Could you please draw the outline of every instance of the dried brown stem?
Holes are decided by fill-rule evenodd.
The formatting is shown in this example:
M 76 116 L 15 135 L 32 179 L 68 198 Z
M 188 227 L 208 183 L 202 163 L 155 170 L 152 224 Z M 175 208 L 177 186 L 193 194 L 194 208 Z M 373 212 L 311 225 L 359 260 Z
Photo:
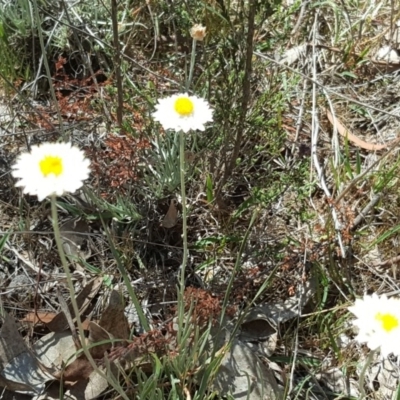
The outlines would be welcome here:
M 237 127 L 237 131 L 232 154 L 227 166 L 226 166 L 222 182 L 220 186 L 223 186 L 231 174 L 236 164 L 236 160 L 239 154 L 242 142 L 249 102 L 251 95 L 251 87 L 250 80 L 252 71 L 252 67 L 254 30 L 257 0 L 250 0 L 249 5 L 248 28 L 246 42 L 246 51 L 245 72 L 243 80 L 242 98 L 241 105 L 241 110 Z
M 122 125 L 123 111 L 123 89 L 122 85 L 121 64 L 121 60 L 119 40 L 118 29 L 118 16 L 117 0 L 111 0 L 111 15 L 113 31 L 114 57 L 114 64 L 116 81 L 117 89 L 117 124 L 120 129 Z

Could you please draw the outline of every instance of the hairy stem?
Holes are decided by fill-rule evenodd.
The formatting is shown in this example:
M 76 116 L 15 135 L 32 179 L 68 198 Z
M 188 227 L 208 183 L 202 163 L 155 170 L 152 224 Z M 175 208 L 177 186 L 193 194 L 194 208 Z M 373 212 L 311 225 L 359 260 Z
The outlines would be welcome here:
M 366 399 L 366 395 L 364 387 L 365 376 L 368 368 L 369 368 L 373 360 L 374 355 L 375 355 L 377 350 L 371 350 L 365 362 L 359 377 L 359 386 L 360 396 L 360 400 Z
M 86 343 L 83 326 L 80 317 L 79 308 L 76 299 L 76 295 L 72 279 L 72 275 L 70 271 L 63 247 L 61 235 L 59 227 L 56 199 L 55 194 L 51 198 L 51 204 L 52 222 L 55 240 L 65 274 L 67 279 L 67 283 L 70 294 L 72 307 L 74 312 L 78 327 L 78 330 L 80 338 L 80 343 L 82 347 L 82 350 L 94 371 L 104 378 L 125 400 L 129 400 L 127 396 L 123 391 L 122 387 L 112 380 L 113 379 L 100 370 L 92 356 Z
M 184 289 L 185 283 L 185 271 L 187 262 L 188 254 L 187 228 L 187 212 L 186 203 L 185 180 L 185 139 L 184 132 L 180 130 L 180 176 L 181 184 L 182 218 L 182 223 L 183 253 L 182 266 L 181 270 L 180 283 L 181 289 Z
M 191 58 L 189 71 L 189 75 L 188 79 L 186 83 L 186 90 L 188 93 L 191 83 L 192 83 L 195 60 L 196 48 L 197 41 L 194 39 L 193 38 L 192 47 Z

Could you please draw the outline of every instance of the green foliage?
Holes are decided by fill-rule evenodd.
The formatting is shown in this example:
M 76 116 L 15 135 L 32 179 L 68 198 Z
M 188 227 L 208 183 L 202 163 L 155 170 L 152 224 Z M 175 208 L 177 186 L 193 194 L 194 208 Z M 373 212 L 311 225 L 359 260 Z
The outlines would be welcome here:
M 156 199 L 162 197 L 167 193 L 174 193 L 180 184 L 179 148 L 179 135 L 174 133 L 173 134 L 169 133 L 162 135 L 156 133 L 155 137 L 152 141 L 152 146 L 146 155 L 146 162 L 145 167 L 146 171 L 144 177 L 148 186 L 155 195 Z

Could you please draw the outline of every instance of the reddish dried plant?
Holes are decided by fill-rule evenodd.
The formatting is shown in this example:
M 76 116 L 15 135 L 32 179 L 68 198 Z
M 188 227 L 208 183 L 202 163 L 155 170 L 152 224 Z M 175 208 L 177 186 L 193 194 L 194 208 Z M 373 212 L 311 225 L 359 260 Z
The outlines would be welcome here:
M 169 348 L 171 347 L 175 347 L 175 335 L 172 337 L 161 330 L 157 329 L 143 333 L 142 335 L 133 338 L 132 342 L 126 348 L 117 347 L 110 352 L 109 357 L 110 361 L 136 362 L 141 360 L 142 358 L 151 354 L 155 354 L 159 357 L 170 353 Z
M 146 140 L 138 140 L 128 136 L 111 136 L 104 141 L 104 147 L 100 149 L 90 148 L 86 148 L 86 153 L 91 161 L 92 171 L 97 181 L 98 186 L 105 188 L 111 187 L 118 190 L 123 193 L 128 188 L 131 183 L 137 179 L 137 164 L 139 159 L 138 152 L 149 145 Z M 102 196 L 107 198 L 113 194 L 110 191 L 102 193 Z
M 166 355 L 170 357 L 175 357 L 178 351 L 177 335 L 176 326 L 173 320 L 158 329 L 154 329 L 134 338 L 130 344 L 125 348 L 114 348 L 109 355 L 111 362 L 116 360 L 121 361 L 134 362 L 147 355 L 151 354 L 155 354 L 159 357 Z M 205 328 L 208 324 L 210 320 L 215 323 L 221 311 L 220 300 L 204 290 L 190 287 L 185 290 L 184 296 L 185 312 L 191 311 L 190 317 L 192 323 L 201 328 Z M 172 311 L 176 314 L 176 306 Z
M 201 329 L 208 325 L 210 319 L 214 325 L 217 321 L 217 319 L 221 312 L 221 308 L 220 299 L 211 295 L 210 293 L 202 289 L 198 289 L 190 287 L 185 290 L 184 296 L 185 306 L 185 311 L 188 312 L 192 309 L 191 318 L 192 322 L 197 324 Z
M 109 84 L 110 82 L 101 70 L 97 71 L 94 75 L 87 78 L 72 78 L 65 70 L 66 58 L 60 56 L 55 63 L 55 72 L 52 78 L 52 82 L 61 115 L 63 119 L 70 121 L 91 121 L 96 115 L 96 111 L 92 106 L 92 101 L 98 97 L 98 88 Z M 59 124 L 55 117 L 54 109 L 50 106 L 37 106 L 37 113 L 33 113 L 28 116 L 29 121 L 42 129 L 49 130 L 54 130 L 54 125 Z
M 57 62 L 55 63 L 56 71 L 53 77 L 53 83 L 60 111 L 64 119 L 78 121 L 88 121 L 92 120 L 95 112 L 91 103 L 98 96 L 98 87 L 110 84 L 110 81 L 106 79 L 105 74 L 100 70 L 93 74 L 95 75 L 87 78 L 80 79 L 76 78 L 71 78 L 65 71 L 64 66 L 66 63 L 66 59 L 60 56 Z

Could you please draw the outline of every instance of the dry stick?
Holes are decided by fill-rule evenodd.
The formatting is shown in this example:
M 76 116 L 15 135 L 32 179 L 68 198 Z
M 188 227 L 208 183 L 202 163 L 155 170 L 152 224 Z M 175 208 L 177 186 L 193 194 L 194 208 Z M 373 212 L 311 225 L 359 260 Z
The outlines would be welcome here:
M 386 260 L 378 261 L 372 263 L 371 266 L 376 267 L 390 265 L 388 264 L 392 265 L 399 262 L 400 260 L 400 256 L 396 256 Z
M 241 111 L 237 127 L 237 133 L 231 158 L 228 166 L 226 167 L 223 178 L 217 191 L 220 192 L 220 191 L 230 175 L 236 164 L 236 160 L 238 156 L 242 142 L 244 128 L 250 97 L 250 92 L 251 86 L 250 81 L 252 70 L 253 44 L 254 32 L 254 26 L 256 7 L 256 0 L 250 0 L 249 5 L 248 27 L 246 43 L 246 53 L 245 72 L 243 80 L 243 93 L 241 105 Z
M 65 300 L 61 294 L 61 293 L 58 287 L 56 290 L 57 292 L 57 296 L 61 310 L 64 314 L 65 317 L 67 321 L 68 326 L 71 332 L 72 337 L 77 350 L 83 349 L 82 348 L 81 340 L 85 340 L 84 339 L 80 339 L 75 329 L 75 325 L 74 325 L 70 310 Z M 76 318 L 80 318 L 80 316 L 76 316 Z
M 64 139 L 66 139 L 64 129 L 63 122 L 59 105 L 53 84 L 50 68 L 47 57 L 46 47 L 44 43 L 43 35 L 37 0 L 33 0 L 34 8 L 34 17 L 38 25 L 37 32 L 42 53 L 43 57 L 43 64 L 45 68 L 46 72 L 46 76 L 48 80 L 49 84 L 49 89 L 57 114 L 60 132 Z
M 377 349 L 373 350 L 370 350 L 370 351 L 367 357 L 364 362 L 364 365 L 359 376 L 359 382 L 360 400 L 365 400 L 366 396 L 364 385 L 365 378 L 368 368 L 371 367 L 372 362 L 377 352 Z
M 372 208 L 374 208 L 377 203 L 378 203 L 382 196 L 381 192 L 380 194 L 375 194 L 369 203 L 364 208 L 354 220 L 352 225 L 350 229 L 353 230 L 364 220 L 366 216 Z
M 310 0 L 307 0 L 302 2 L 301 8 L 295 25 L 291 32 L 291 40 L 293 43 L 293 39 L 297 37 L 298 31 L 302 24 L 304 19 L 304 16 L 306 8 L 310 2 Z
M 350 102 L 378 112 L 385 115 L 390 116 L 396 119 L 396 120 L 400 120 L 400 116 L 363 102 L 345 95 L 334 90 L 317 81 L 303 73 L 281 62 L 274 59 L 269 56 L 256 51 L 254 51 L 254 55 L 255 55 L 281 67 L 311 82 L 322 89 Z M 312 47 L 319 48 L 325 47 L 321 45 L 316 45 Z
M 330 192 L 326 184 L 323 170 L 318 159 L 317 151 L 319 128 L 319 123 L 317 115 L 317 73 L 316 58 L 317 60 L 316 46 L 312 45 L 313 52 L 312 63 L 313 67 L 312 74 L 313 72 L 312 97 L 312 110 L 313 108 L 312 117 L 312 159 L 321 187 L 328 198 L 332 197 Z M 341 225 L 335 208 L 331 203 L 330 205 L 332 218 L 335 225 L 336 236 L 340 247 L 342 257 L 345 258 L 346 254 L 342 241 L 341 234 L 340 235 Z M 315 19 L 313 31 L 313 44 L 316 44 L 316 28 L 317 20 Z M 317 13 L 315 18 L 319 15 Z
M 69 24 L 54 17 L 54 15 L 46 12 L 46 10 L 42 10 L 44 14 L 45 14 L 54 21 L 55 21 L 62 25 L 79 33 L 86 35 L 88 38 L 96 40 L 98 43 L 111 50 L 113 50 L 113 46 L 96 36 L 85 30 L 79 28 L 75 26 Z M 174 80 L 161 75 L 151 70 L 138 62 L 124 53 L 119 55 L 121 55 L 124 59 L 129 61 L 134 65 L 142 69 L 152 75 L 166 82 L 169 82 L 173 84 L 177 87 L 180 87 L 180 83 Z
M 385 154 L 362 173 L 353 179 L 349 184 L 346 189 L 343 190 L 335 200 L 335 205 L 338 205 L 340 201 L 359 180 L 363 177 L 392 151 L 400 141 L 400 136 L 397 138 L 385 144 L 371 144 L 360 139 L 349 131 L 329 110 L 325 109 L 328 118 L 332 125 L 337 128 L 339 134 L 356 145 L 364 149 L 375 151 L 386 149 L 388 148 L 388 150 Z M 351 229 L 357 227 L 364 217 L 376 204 L 380 200 L 380 195 L 375 195 L 368 205 L 364 208 L 359 216 L 355 220 Z
M 71 30 L 76 42 L 83 61 L 85 67 L 89 71 L 95 85 L 97 92 L 100 93 L 100 88 L 98 84 L 97 78 L 92 67 L 90 58 L 87 56 L 80 39 L 79 35 L 77 34 L 77 30 L 73 26 L 65 0 L 62 0 L 61 3 L 65 13 L 66 18 L 70 26 L 73 27 Z M 108 119 L 111 121 L 111 117 L 103 101 L 103 109 Z M 73 13 L 75 11 L 72 9 Z
M 297 142 L 301 129 L 303 125 L 302 121 L 305 110 L 305 102 L 306 98 L 307 84 L 308 84 L 307 80 L 303 80 L 303 88 L 301 98 L 299 113 L 296 124 L 295 136 L 294 141 L 291 150 L 293 155 L 295 147 L 295 146 Z
M 334 125 L 334 128 L 332 134 L 332 145 L 334 152 L 334 161 L 333 159 L 334 164 L 333 164 L 336 169 L 340 163 L 340 144 L 339 140 L 338 135 L 337 136 L 338 131 Z M 327 100 L 328 103 L 331 110 L 333 111 L 334 109 L 332 101 L 325 89 L 322 89 L 322 91 Z
M 394 143 L 392 141 L 390 148 L 377 160 L 372 164 L 363 172 L 355 177 L 349 184 L 339 195 L 335 200 L 335 205 L 338 205 L 341 199 L 353 188 L 356 183 L 370 172 L 374 167 L 391 153 L 395 148 L 400 139 L 399 137 L 399 140 L 395 140 Z
M 118 26 L 118 17 L 117 0 L 111 0 L 111 14 L 113 33 L 114 55 L 114 65 L 116 78 L 117 90 L 117 123 L 119 128 L 123 127 L 122 126 L 123 110 L 123 89 L 122 85 L 121 64 L 120 47 L 119 43 Z

